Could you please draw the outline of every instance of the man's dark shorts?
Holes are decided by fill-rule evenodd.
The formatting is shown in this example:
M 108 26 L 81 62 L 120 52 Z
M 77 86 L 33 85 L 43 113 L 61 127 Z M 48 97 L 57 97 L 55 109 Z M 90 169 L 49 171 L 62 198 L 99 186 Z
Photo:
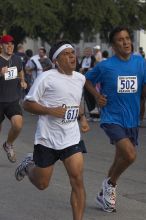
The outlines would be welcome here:
M 87 153 L 85 145 L 82 139 L 78 144 L 70 146 L 64 149 L 60 150 L 55 150 L 44 146 L 39 144 L 35 145 L 34 146 L 33 159 L 35 163 L 36 166 L 43 168 L 45 168 L 51 165 L 55 164 L 56 161 L 60 159 L 62 161 L 71 156 L 79 152 L 86 153 Z
M 123 128 L 122 126 L 115 124 L 110 124 L 105 123 L 101 124 L 101 127 L 105 132 L 110 139 L 110 143 L 113 144 L 115 144 L 122 139 L 127 138 L 129 138 L 133 144 L 134 146 L 138 145 L 138 134 L 139 130 L 138 127 L 128 128 Z
M 22 110 L 20 106 L 19 101 L 15 101 L 13 102 L 8 103 L 4 102 L 1 102 L 0 105 L 0 124 L 5 118 L 5 116 L 10 120 L 12 116 L 17 115 L 22 115 Z

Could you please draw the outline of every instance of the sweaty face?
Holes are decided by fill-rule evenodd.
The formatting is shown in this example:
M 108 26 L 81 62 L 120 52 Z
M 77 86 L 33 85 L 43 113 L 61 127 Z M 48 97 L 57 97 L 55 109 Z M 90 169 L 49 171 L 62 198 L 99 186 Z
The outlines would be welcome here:
M 118 33 L 114 36 L 113 48 L 117 56 L 121 58 L 122 59 L 127 60 L 129 58 L 132 51 L 132 44 L 131 39 L 128 32 L 125 30 L 122 31 Z
M 65 74 L 70 74 L 68 75 L 72 74 L 72 71 L 76 69 L 76 55 L 74 49 L 70 48 L 66 48 L 68 49 L 64 49 L 58 56 L 57 61 L 59 65 L 58 64 L 58 68 L 61 67 L 59 68 L 63 70 Z
M 14 48 L 14 43 L 12 42 L 8 42 L 10 43 L 3 43 L 2 46 L 2 51 L 4 55 L 8 55 L 9 56 L 13 54 Z

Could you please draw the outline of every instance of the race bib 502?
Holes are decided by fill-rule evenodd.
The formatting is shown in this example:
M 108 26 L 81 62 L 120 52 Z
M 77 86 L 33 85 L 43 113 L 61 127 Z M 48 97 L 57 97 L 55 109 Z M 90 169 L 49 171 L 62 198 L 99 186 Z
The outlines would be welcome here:
M 118 76 L 117 87 L 117 92 L 120 93 L 136 93 L 138 88 L 137 76 Z

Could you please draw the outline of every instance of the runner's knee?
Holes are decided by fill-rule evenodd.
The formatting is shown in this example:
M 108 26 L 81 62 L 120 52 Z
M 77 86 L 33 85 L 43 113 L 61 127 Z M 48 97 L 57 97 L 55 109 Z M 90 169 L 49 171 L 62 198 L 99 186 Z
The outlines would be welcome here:
M 23 123 L 21 120 L 19 121 L 12 122 L 12 129 L 16 131 L 20 131 L 22 129 Z
M 82 175 L 78 174 L 80 175 L 75 175 L 70 178 L 70 182 L 72 187 L 79 187 L 83 185 L 83 179 Z
M 48 186 L 49 185 L 48 181 L 44 180 L 40 180 L 36 182 L 35 185 L 39 190 L 45 190 Z
M 134 150 L 132 153 L 131 151 L 128 155 L 127 153 L 126 160 L 128 163 L 128 164 L 132 164 L 134 162 L 136 158 L 136 152 Z

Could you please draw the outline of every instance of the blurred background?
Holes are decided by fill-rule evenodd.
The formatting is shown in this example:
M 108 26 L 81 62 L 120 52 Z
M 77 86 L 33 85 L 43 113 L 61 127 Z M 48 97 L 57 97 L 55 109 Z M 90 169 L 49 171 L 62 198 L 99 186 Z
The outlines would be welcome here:
M 26 50 L 29 49 L 33 50 L 34 54 L 37 53 L 39 47 L 44 46 L 48 51 L 51 44 L 57 40 L 64 39 L 68 39 L 75 45 L 78 57 L 82 56 L 83 48 L 88 47 L 93 47 L 99 44 L 102 50 L 108 50 L 110 56 L 111 51 L 107 41 L 110 30 L 115 26 L 120 25 L 126 25 L 133 31 L 134 50 L 138 51 L 141 46 L 146 53 L 146 1 L 144 0 L 24 0 L 0 0 L 0 35 L 6 34 L 10 34 L 14 37 L 16 46 L 21 42 Z

